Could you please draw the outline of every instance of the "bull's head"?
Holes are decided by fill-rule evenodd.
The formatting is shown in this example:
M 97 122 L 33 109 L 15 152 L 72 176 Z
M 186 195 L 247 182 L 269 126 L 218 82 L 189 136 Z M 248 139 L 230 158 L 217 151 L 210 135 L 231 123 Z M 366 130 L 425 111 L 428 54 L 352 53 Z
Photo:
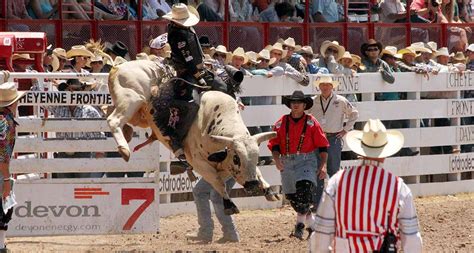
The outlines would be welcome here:
M 250 135 L 231 138 L 232 137 L 218 136 L 212 135 L 211 138 L 216 142 L 225 145 L 227 149 L 216 152 L 209 155 L 208 160 L 212 162 L 222 163 L 222 167 L 230 172 L 230 173 L 237 181 L 237 182 L 243 186 L 247 192 L 254 192 L 259 189 L 260 183 L 257 178 L 256 170 L 259 156 L 259 144 L 265 141 L 276 137 L 276 132 L 265 132 L 267 133 L 262 133 L 251 136 Z

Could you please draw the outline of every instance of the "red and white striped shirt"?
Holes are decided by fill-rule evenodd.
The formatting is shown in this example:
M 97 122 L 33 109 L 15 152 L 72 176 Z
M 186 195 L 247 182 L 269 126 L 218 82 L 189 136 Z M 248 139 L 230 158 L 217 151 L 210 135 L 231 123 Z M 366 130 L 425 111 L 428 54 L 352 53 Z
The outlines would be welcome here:
M 421 252 L 421 238 L 418 228 L 418 222 L 410 190 L 402 180 L 398 177 L 380 167 L 368 164 L 364 164 L 358 167 L 340 171 L 330 179 L 317 214 L 315 228 L 316 233 L 309 244 L 313 252 L 327 252 L 334 236 L 334 252 L 370 252 L 380 249 L 383 241 L 383 237 L 387 229 L 401 237 L 403 249 L 407 252 Z M 407 245 L 407 236 L 409 241 Z

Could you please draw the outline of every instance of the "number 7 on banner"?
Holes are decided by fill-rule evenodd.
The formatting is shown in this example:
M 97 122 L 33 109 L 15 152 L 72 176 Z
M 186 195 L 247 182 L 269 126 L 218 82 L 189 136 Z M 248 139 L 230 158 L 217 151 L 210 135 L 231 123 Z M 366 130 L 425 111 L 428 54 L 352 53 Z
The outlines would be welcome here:
M 124 225 L 122 230 L 131 230 L 131 229 L 137 220 L 142 214 L 151 204 L 154 200 L 155 196 L 155 189 L 141 188 L 130 188 L 126 189 L 122 189 L 122 194 L 121 205 L 129 205 L 131 200 L 145 200 L 132 214 L 128 219 Z

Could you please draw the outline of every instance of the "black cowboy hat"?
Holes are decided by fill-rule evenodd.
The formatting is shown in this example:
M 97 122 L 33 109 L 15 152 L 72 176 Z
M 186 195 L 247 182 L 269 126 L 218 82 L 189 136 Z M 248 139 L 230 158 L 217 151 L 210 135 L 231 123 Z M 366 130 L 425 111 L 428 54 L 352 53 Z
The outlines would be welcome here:
M 116 41 L 111 47 L 106 48 L 106 53 L 111 52 L 118 56 L 123 57 L 128 53 L 128 48 L 125 44 L 120 41 Z
M 199 39 L 199 43 L 200 43 L 202 47 L 209 47 L 213 46 L 211 44 L 208 36 L 201 36 Z
M 304 95 L 303 91 L 297 90 L 293 92 L 294 93 L 290 96 L 284 96 L 282 99 L 283 104 L 284 104 L 289 108 L 291 109 L 291 102 L 296 101 L 300 101 L 306 104 L 305 109 L 306 110 L 310 109 L 313 105 L 313 99 L 309 96 Z
M 379 55 L 382 52 L 383 48 L 383 44 L 373 39 L 369 39 L 367 42 L 362 44 L 361 47 L 361 54 L 365 57 L 367 57 L 366 50 L 371 46 L 376 46 L 379 50 Z

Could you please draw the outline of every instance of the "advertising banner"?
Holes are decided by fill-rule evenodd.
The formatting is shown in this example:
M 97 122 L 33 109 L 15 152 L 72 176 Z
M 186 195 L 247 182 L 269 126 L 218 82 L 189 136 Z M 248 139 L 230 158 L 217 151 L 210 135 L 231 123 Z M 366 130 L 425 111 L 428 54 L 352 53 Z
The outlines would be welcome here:
M 14 208 L 13 217 L 10 223 L 8 232 L 9 236 L 69 235 L 88 234 L 152 233 L 157 232 L 159 228 L 159 213 L 158 209 L 159 197 L 159 192 L 156 184 L 135 184 L 131 183 L 123 184 L 118 183 L 114 184 L 22 184 L 15 184 L 15 193 L 18 204 Z

